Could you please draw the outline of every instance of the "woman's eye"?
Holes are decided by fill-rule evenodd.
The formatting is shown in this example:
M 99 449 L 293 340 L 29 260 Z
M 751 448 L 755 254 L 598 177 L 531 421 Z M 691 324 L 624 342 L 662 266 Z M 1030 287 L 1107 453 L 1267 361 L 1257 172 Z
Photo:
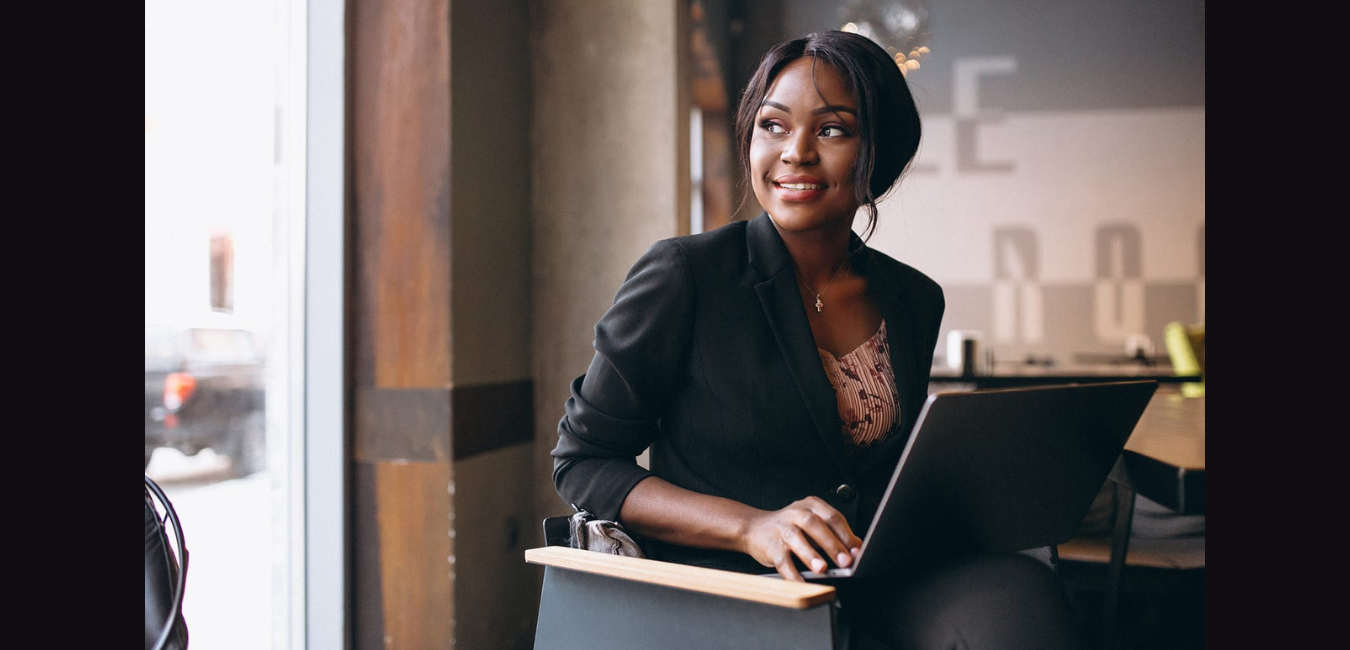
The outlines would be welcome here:
M 763 121 L 760 126 L 767 132 L 777 134 L 785 133 L 786 131 L 779 123 L 771 121 Z
M 848 132 L 843 127 L 836 125 L 827 125 L 821 129 L 820 134 L 824 137 L 843 137 L 848 135 Z

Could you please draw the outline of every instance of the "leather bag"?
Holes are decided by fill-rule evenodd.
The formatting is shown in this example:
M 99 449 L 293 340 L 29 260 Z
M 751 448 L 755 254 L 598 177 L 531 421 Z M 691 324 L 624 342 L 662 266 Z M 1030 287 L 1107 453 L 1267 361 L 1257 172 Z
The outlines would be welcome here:
M 589 511 L 578 509 L 575 514 L 565 517 L 551 517 L 544 520 L 545 538 L 548 545 L 563 546 L 609 554 L 641 558 L 645 556 L 638 541 L 624 529 L 620 522 L 595 518 Z

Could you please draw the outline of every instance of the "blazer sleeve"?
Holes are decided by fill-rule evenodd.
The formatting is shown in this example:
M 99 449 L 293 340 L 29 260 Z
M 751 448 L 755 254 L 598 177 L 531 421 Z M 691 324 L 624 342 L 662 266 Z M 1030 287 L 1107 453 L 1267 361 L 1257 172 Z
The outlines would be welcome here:
M 553 481 L 560 498 L 601 518 L 617 520 L 621 506 L 634 485 L 652 473 L 635 462 L 658 434 L 660 417 L 680 375 L 691 338 L 693 302 L 692 272 L 684 250 L 674 241 L 664 240 L 652 246 L 630 270 L 613 303 L 595 327 L 594 357 L 586 373 L 574 379 L 558 430 L 559 441 L 551 454 L 554 459 Z

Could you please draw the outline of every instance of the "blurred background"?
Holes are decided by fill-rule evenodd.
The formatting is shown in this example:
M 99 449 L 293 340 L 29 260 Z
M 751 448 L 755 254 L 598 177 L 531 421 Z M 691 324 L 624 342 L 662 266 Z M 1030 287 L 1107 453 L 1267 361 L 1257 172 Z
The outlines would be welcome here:
M 759 208 L 743 192 L 730 127 L 740 90 L 769 45 L 813 31 L 842 28 L 868 35 L 892 53 L 911 84 L 925 124 L 920 157 L 897 191 L 883 202 L 873 246 L 932 275 L 947 291 L 945 331 L 976 332 L 991 365 L 1067 365 L 1160 357 L 1166 324 L 1205 322 L 1205 2 L 1193 0 L 652 0 L 400 0 L 147 1 L 145 39 L 146 473 L 163 485 L 183 520 L 192 563 L 184 609 L 194 648 L 530 647 L 540 572 L 520 561 L 523 549 L 541 544 L 540 519 L 568 511 L 551 490 L 549 457 L 568 382 L 590 362 L 592 329 L 632 262 L 655 240 L 754 217 Z

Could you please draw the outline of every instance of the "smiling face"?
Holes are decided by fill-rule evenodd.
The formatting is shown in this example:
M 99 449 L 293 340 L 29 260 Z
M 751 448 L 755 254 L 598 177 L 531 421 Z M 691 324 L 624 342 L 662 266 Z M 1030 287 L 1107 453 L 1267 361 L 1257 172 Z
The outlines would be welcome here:
M 861 144 L 858 132 L 858 103 L 841 76 L 831 67 L 808 56 L 796 59 L 782 68 L 770 86 L 757 114 L 749 151 L 752 188 L 760 204 L 770 215 L 780 230 L 800 232 L 851 228 L 859 203 L 856 197 L 852 175 Z

